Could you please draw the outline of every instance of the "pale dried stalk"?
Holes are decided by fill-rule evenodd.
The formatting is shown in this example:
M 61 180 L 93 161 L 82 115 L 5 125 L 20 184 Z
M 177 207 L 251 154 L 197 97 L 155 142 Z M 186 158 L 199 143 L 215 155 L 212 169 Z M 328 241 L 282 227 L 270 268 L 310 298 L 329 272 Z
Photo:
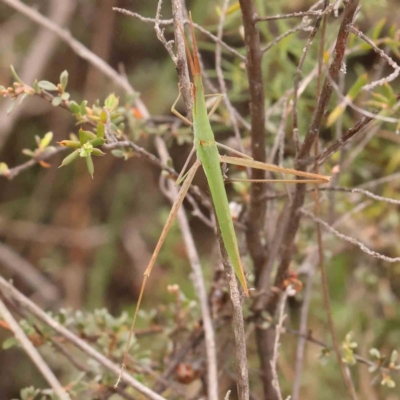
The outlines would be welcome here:
M 13 332 L 16 338 L 20 343 L 22 347 L 27 354 L 31 359 L 45 379 L 52 388 L 57 396 L 62 400 L 70 400 L 70 396 L 66 392 L 56 377 L 47 364 L 43 359 L 37 350 L 32 343 L 25 334 L 20 326 L 8 309 L 2 300 L 0 298 L 0 314 L 4 320 L 9 325 Z

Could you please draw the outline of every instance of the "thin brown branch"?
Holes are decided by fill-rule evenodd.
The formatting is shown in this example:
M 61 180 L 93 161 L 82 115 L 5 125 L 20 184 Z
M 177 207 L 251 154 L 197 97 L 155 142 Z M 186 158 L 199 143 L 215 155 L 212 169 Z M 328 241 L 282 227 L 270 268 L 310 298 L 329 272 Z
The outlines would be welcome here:
M 14 179 L 17 176 L 21 173 L 29 169 L 43 161 L 45 161 L 60 153 L 68 149 L 64 147 L 58 147 L 51 151 L 45 152 L 38 156 L 33 158 L 26 162 L 18 166 L 9 169 L 7 172 L 3 173 L 3 176 L 10 180 Z
M 58 351 L 77 369 L 86 373 L 90 373 L 90 368 L 88 367 L 84 364 L 77 360 L 72 356 L 71 352 L 66 349 L 63 345 L 58 342 L 57 338 L 50 337 L 48 339 L 57 350 Z M 35 327 L 39 334 L 41 334 L 44 339 L 45 337 L 40 330 L 39 331 L 37 327 Z
M 352 33 L 359 37 L 371 46 L 375 52 L 381 56 L 394 70 L 394 72 L 388 76 L 377 81 L 371 83 L 365 86 L 363 90 L 370 90 L 376 87 L 392 81 L 397 78 L 400 74 L 400 66 L 390 57 L 381 49 L 369 38 L 363 33 L 353 26 L 348 27 Z
M 276 326 L 273 355 L 271 362 L 272 373 L 273 377 L 272 385 L 273 385 L 277 393 L 279 400 L 283 400 L 281 390 L 279 384 L 279 380 L 276 368 L 279 354 L 280 338 L 281 333 L 283 329 L 283 323 L 286 317 L 284 313 L 289 287 L 283 293 L 281 301 L 281 304 L 278 318 L 278 322 Z
M 338 238 L 350 243 L 360 248 L 360 250 L 369 255 L 373 257 L 387 262 L 392 263 L 400 262 L 400 257 L 389 257 L 370 249 L 362 243 L 356 239 L 352 237 L 343 234 L 335 229 L 327 223 L 315 215 L 304 209 L 300 209 L 300 213 L 310 218 L 315 222 L 316 222 L 324 227 Z
M 282 19 L 295 18 L 299 17 L 302 18 L 308 16 L 319 16 L 323 13 L 320 11 L 306 11 L 302 12 L 295 12 L 287 14 L 284 14 L 280 15 L 280 14 L 273 16 L 266 16 L 262 17 L 258 16 L 255 18 L 255 22 L 259 22 L 277 20 Z
M 370 181 L 362 184 L 358 187 L 361 189 L 374 187 L 373 188 L 382 184 L 396 180 L 400 178 L 400 172 L 398 172 L 376 179 Z
M 190 337 L 186 342 L 174 356 L 172 359 L 170 359 L 160 378 L 155 384 L 153 388 L 154 391 L 159 392 L 163 390 L 166 386 L 163 382 L 167 380 L 170 376 L 174 374 L 179 363 L 183 361 L 189 352 L 194 348 L 200 344 L 204 337 L 204 333 L 203 330 L 195 330 Z
M 163 0 L 159 0 L 157 6 L 154 28 L 158 39 L 164 46 L 175 65 L 176 66 L 177 64 L 177 60 L 172 47 L 173 43 L 170 41 L 167 42 L 164 35 L 164 29 L 159 28 L 161 27 L 159 22 L 161 18 L 161 12 Z
M 235 355 L 237 378 L 236 382 L 239 400 L 249 400 L 249 384 L 247 360 L 246 339 L 244 324 L 241 296 L 233 267 L 230 261 L 223 242 L 220 232 L 218 232 L 222 261 L 225 270 L 228 276 L 229 290 L 233 313 L 232 316 L 232 324 L 234 333 L 235 347 Z
M 310 261 L 311 266 L 308 270 L 306 285 L 303 291 L 302 304 L 300 314 L 299 334 L 297 344 L 296 359 L 293 384 L 292 389 L 292 400 L 299 400 L 299 396 L 301 384 L 301 378 L 303 369 L 305 345 L 306 345 L 308 332 L 307 328 L 308 324 L 308 316 L 311 302 L 312 294 L 313 279 L 316 268 L 316 261 L 317 255 L 314 251 L 308 258 L 312 258 L 313 263 Z
M 377 195 L 369 191 L 365 190 L 361 188 L 351 188 L 336 186 L 330 186 L 326 187 L 320 187 L 318 191 L 324 191 L 341 192 L 361 194 L 378 201 L 386 202 L 387 203 L 396 205 L 400 205 L 400 200 L 390 198 L 382 196 Z M 265 196 L 264 195 L 263 200 L 275 200 L 275 199 L 288 197 L 288 193 L 278 193 L 280 194 Z M 400 179 L 400 173 L 397 173 L 390 176 L 389 180 Z M 315 188 L 310 188 L 306 190 L 307 193 L 315 191 Z
M 264 54 L 269 51 L 272 47 L 276 45 L 285 38 L 290 35 L 300 31 L 307 31 L 311 30 L 310 23 L 312 21 L 306 20 L 301 22 L 301 23 L 278 36 L 273 40 L 261 49 L 262 53 Z
M 261 43 L 257 23 L 254 19 L 258 14 L 253 0 L 239 0 L 242 16 L 246 54 L 246 67 L 248 78 L 250 95 L 251 145 L 251 154 L 255 160 L 265 162 L 266 158 L 265 139 L 265 99 L 264 84 L 261 65 L 262 61 Z M 266 255 L 263 243 L 262 232 L 264 218 L 266 211 L 266 202 L 259 201 L 265 190 L 265 184 L 252 184 L 250 194 L 249 208 L 247 219 L 246 244 L 253 263 L 257 286 L 266 261 Z M 272 385 L 272 374 L 270 362 L 272 351 L 271 331 L 256 329 L 256 335 L 257 349 L 260 360 L 262 381 L 265 399 L 276 400 L 276 392 Z M 263 170 L 252 169 L 251 174 L 251 179 L 265 179 L 265 174 Z
M 186 115 L 189 120 L 192 120 L 193 99 L 191 94 L 190 85 L 190 79 L 186 54 L 185 43 L 180 28 L 184 29 L 184 12 L 182 8 L 182 1 L 172 0 L 172 10 L 174 25 L 174 29 L 176 49 L 176 54 L 175 67 L 178 73 L 179 85 L 185 105 L 186 109 Z
M 349 28 L 352 23 L 357 11 L 359 0 L 349 0 L 345 8 L 335 47 L 333 60 L 329 68 L 328 75 L 325 81 L 319 97 L 317 107 L 313 115 L 312 121 L 309 128 L 305 139 L 299 154 L 299 158 L 302 159 L 308 155 L 317 136 L 322 123 L 323 117 L 332 94 L 333 87 L 331 81 L 336 82 L 342 67 L 342 64 L 345 53 L 349 32 Z
M 298 91 L 300 79 L 303 67 L 305 61 L 314 39 L 319 29 L 321 23 L 324 17 L 329 10 L 328 8 L 325 8 L 324 12 L 317 18 L 315 22 L 306 44 L 303 50 L 298 66 L 294 82 L 293 107 L 293 137 L 295 142 L 296 150 L 296 154 L 298 154 L 300 147 L 300 142 L 298 126 L 298 115 L 297 111 Z
M 256 11 L 255 5 L 253 0 L 239 0 L 240 4 L 244 29 L 244 35 L 247 58 L 247 70 L 250 93 L 251 142 L 251 147 L 252 155 L 255 160 L 264 162 L 266 158 L 265 143 L 265 100 L 264 85 L 261 66 L 262 58 L 262 54 L 260 48 L 260 36 L 254 18 Z M 265 260 L 265 253 L 261 238 L 262 223 L 265 212 L 265 205 L 257 199 L 264 193 L 264 185 L 254 184 L 251 188 L 250 200 L 248 218 L 248 227 L 246 237 L 248 247 L 254 266 L 256 273 L 262 270 Z M 263 170 L 252 169 L 251 179 L 264 179 L 265 175 Z
M 342 137 L 337 140 L 328 147 L 328 148 L 318 155 L 317 155 L 315 160 L 318 165 L 323 165 L 328 158 L 341 149 L 348 143 L 352 140 L 359 134 L 364 131 L 364 130 L 370 123 L 374 119 L 371 117 L 363 117 L 360 121 L 356 123 L 353 127 L 347 130 L 342 136 Z

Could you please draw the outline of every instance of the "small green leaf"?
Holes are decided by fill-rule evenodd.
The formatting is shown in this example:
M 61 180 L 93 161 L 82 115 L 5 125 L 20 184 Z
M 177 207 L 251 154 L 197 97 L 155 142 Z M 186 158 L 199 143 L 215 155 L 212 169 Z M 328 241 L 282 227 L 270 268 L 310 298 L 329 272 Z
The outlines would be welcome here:
M 82 146 L 81 145 L 80 141 L 72 140 L 64 140 L 60 142 L 57 142 L 62 146 L 71 148 L 78 149 Z
M 57 86 L 52 83 L 48 81 L 43 80 L 38 82 L 39 87 L 45 90 L 53 91 L 57 91 Z
M 368 372 L 372 373 L 374 372 L 379 368 L 377 364 L 375 364 L 368 367 Z
M 110 152 L 116 157 L 120 158 L 124 158 L 125 156 L 125 155 L 124 151 L 117 149 L 115 149 Z
M 68 92 L 64 92 L 63 94 L 62 92 L 61 98 L 65 101 L 69 99 L 70 98 L 70 94 Z
M 93 180 L 94 170 L 94 166 L 93 161 L 90 155 L 86 157 L 86 162 L 88 170 L 88 171 L 92 177 Z
M 6 163 L 2 162 L 0 162 L 0 176 L 4 176 L 8 174 L 9 170 L 8 165 Z
M 94 148 L 95 147 L 101 146 L 105 143 L 105 139 L 103 138 L 96 138 L 92 140 L 90 140 L 90 142 Z
M 10 67 L 13 78 L 17 81 L 23 84 L 23 81 L 20 79 L 13 66 L 11 65 Z
M 93 148 L 91 155 L 96 156 L 103 156 L 107 153 L 102 152 L 101 150 L 97 148 Z
M 100 138 L 104 138 L 105 136 L 105 127 L 104 123 L 100 122 L 98 122 L 97 127 L 97 137 Z
M 53 132 L 49 131 L 51 132 L 46 133 L 42 139 L 41 139 L 39 147 L 42 148 L 44 148 L 48 146 L 51 142 L 53 138 Z
M 64 92 L 65 88 L 66 89 L 68 82 L 68 72 L 69 71 L 65 70 L 61 73 L 60 78 L 60 84 Z
M 391 364 L 395 364 L 398 358 L 398 354 L 397 350 L 393 350 L 391 354 L 390 361 Z
M 111 112 L 115 111 L 118 106 L 119 102 L 119 98 L 117 97 L 112 93 L 106 98 L 105 103 L 105 107 L 109 109 L 110 113 Z
M 6 91 L 6 88 L 4 86 L 0 85 L 0 91 Z
M 76 160 L 79 157 L 80 153 L 79 149 L 77 149 L 66 157 L 64 158 L 60 166 L 58 167 L 60 168 L 69 164 Z
M 393 388 L 395 387 L 395 383 L 392 378 L 388 375 L 384 374 L 386 375 L 382 375 L 381 385 L 383 386 L 387 386 L 389 388 Z
M 37 82 L 36 78 L 32 86 L 35 92 L 39 94 L 41 91 L 41 90 L 38 84 L 38 80 Z
M 3 350 L 6 350 L 12 347 L 13 347 L 19 343 L 15 337 L 11 337 L 7 339 L 2 343 L 2 346 Z
M 94 139 L 96 139 L 96 135 L 92 132 L 90 131 L 86 131 L 82 129 L 79 130 L 79 135 L 80 141 L 82 145 Z
M 102 112 L 101 110 L 100 116 L 100 120 L 104 123 L 108 122 L 107 121 L 107 113 L 103 110 Z
M 70 110 L 73 114 L 77 114 L 80 113 L 80 107 L 75 101 L 71 101 L 69 104 L 69 108 Z
M 86 115 L 87 111 L 86 113 L 86 109 L 87 101 L 85 100 L 83 101 L 82 101 L 79 107 L 80 107 L 80 112 L 82 115 Z
M 59 106 L 62 102 L 62 98 L 60 97 L 54 97 L 52 101 L 52 105 L 55 106 Z
M 40 389 L 36 389 L 32 386 L 30 386 L 30 387 L 22 389 L 20 392 L 21 400 L 33 400 L 37 397 L 36 396 L 40 394 Z
M 35 155 L 35 154 L 32 150 L 28 149 L 24 149 L 23 148 L 22 153 L 30 157 L 34 157 Z
M 375 348 L 371 348 L 369 351 L 369 354 L 373 357 L 379 359 L 381 358 L 381 354 L 379 350 Z

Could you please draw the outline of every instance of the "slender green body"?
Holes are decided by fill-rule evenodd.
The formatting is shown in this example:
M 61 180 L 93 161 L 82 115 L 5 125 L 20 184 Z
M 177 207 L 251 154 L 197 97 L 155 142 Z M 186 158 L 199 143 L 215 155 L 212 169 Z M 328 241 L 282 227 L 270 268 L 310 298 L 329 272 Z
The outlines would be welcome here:
M 226 192 L 221 169 L 219 154 L 212 129 L 209 120 L 204 95 L 202 80 L 200 73 L 193 76 L 194 89 L 193 127 L 194 133 L 194 145 L 197 152 L 197 156 L 201 161 L 209 186 L 217 218 L 218 223 L 226 250 L 234 268 L 236 274 L 246 294 L 248 295 L 248 290 L 241 262 L 237 241 L 232 218 L 230 212 L 229 204 Z

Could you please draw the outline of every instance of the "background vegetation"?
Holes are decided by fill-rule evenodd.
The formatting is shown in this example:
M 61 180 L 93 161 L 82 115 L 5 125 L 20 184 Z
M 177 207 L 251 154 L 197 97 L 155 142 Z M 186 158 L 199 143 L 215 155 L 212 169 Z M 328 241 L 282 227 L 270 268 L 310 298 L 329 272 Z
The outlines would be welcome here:
M 170 107 L 176 97 L 178 78 L 174 64 L 154 30 L 154 21 L 146 22 L 111 9 L 120 7 L 152 19 L 156 15 L 157 1 L 133 2 L 124 0 L 56 1 L 24 1 L 56 24 L 69 28 L 70 34 L 129 81 L 136 92 L 130 94 L 67 42 L 11 6 L 20 1 L 4 0 L 0 2 L 0 82 L 5 99 L 0 102 L 0 194 L 0 275 L 74 333 L 118 365 L 121 361 L 128 329 L 143 274 L 171 205 L 165 196 L 167 173 L 139 151 L 104 149 L 106 156 L 94 158 L 94 180 L 82 158 L 58 170 L 68 152 L 59 150 L 57 143 L 78 132 L 77 120 L 86 118 L 80 110 L 51 104 L 52 96 L 62 95 L 43 81 L 59 84 L 63 71 L 68 71 L 67 93 L 78 106 L 87 101 L 86 113 L 100 114 L 107 98 L 111 104 L 114 132 L 160 158 L 157 140 L 166 143 L 175 171 L 179 171 L 191 149 L 191 130 L 171 116 Z M 285 283 L 304 288 L 288 299 L 277 367 L 283 398 L 324 400 L 349 396 L 334 354 L 318 264 L 316 217 L 354 241 L 350 243 L 322 225 L 322 245 L 334 324 L 342 355 L 359 399 L 400 399 L 396 351 L 399 347 L 400 319 L 398 304 L 400 293 L 399 197 L 397 101 L 398 79 L 386 79 L 400 68 L 390 64 L 367 43 L 351 31 L 339 79 L 319 130 L 320 173 L 333 175 L 331 189 L 320 190 L 321 211 L 317 217 L 313 187 L 309 186 L 292 253 L 277 243 L 295 188 L 269 184 L 264 195 L 266 214 L 258 234 L 264 252 L 261 266 L 246 245 L 249 212 L 255 195 L 246 184 L 226 185 L 234 206 L 243 206 L 237 216 L 237 229 L 250 286 L 257 288 L 251 298 L 243 301 L 251 399 L 278 399 L 271 382 L 269 359 L 280 308 L 278 302 L 282 287 L 274 284 L 286 253 L 291 253 L 289 273 L 284 274 Z M 146 290 L 128 372 L 147 387 L 169 399 L 207 399 L 207 364 L 200 307 L 192 284 L 190 263 L 178 224 L 173 225 Z M 265 96 L 265 147 L 269 161 L 293 168 L 297 145 L 293 135 L 293 89 L 304 48 L 318 17 L 313 16 L 257 22 L 262 48 L 267 47 L 261 62 Z M 192 192 L 185 206 L 207 286 L 216 339 L 220 399 L 231 389 L 231 399 L 236 398 L 237 373 L 229 294 L 207 201 L 207 185 L 201 172 L 194 180 L 202 195 Z M 73 399 L 145 399 L 126 382 L 114 390 L 115 374 L 67 342 L 14 299 L 1 284 L 0 298 L 12 312 Z M 254 124 L 248 105 L 252 95 L 246 71 L 243 20 L 239 5 L 230 1 L 224 25 L 222 67 L 229 100 L 240 116 L 238 124 L 244 149 L 249 153 Z M 333 51 L 346 5 L 336 0 L 336 7 L 321 24 L 302 67 L 297 111 L 300 140 L 304 139 L 318 103 L 319 90 L 334 56 Z M 49 386 L 21 349 L 8 323 L 0 319 L 0 399 L 37 399 L 54 397 Z M 395 2 L 363 0 L 354 25 L 398 64 L 400 24 Z M 198 0 L 186 3 L 196 23 L 216 35 L 224 2 Z M 254 1 L 259 17 L 310 10 L 315 1 Z M 221 87 L 216 70 L 215 41 L 196 30 L 203 62 L 210 86 Z M 223 104 L 212 122 L 218 141 L 237 147 L 231 113 Z M 17 79 L 10 73 L 10 64 L 27 86 L 41 80 L 41 88 L 7 114 L 12 97 L 19 93 L 6 91 Z M 366 124 L 351 140 L 338 140 L 362 121 Z M 367 122 L 360 109 L 392 120 Z M 162 19 L 172 18 L 171 3 L 164 2 Z M 165 25 L 165 38 L 174 39 L 172 25 Z M 366 91 L 361 87 L 381 79 L 385 82 Z M 139 97 L 151 115 L 148 119 L 136 102 Z M 36 141 L 52 131 L 51 143 Z M 230 175 L 240 176 L 245 172 L 230 168 Z M 321 38 L 325 29 L 324 53 L 320 53 Z M 343 104 L 345 94 L 356 108 Z M 320 60 L 323 78 L 317 79 Z M 270 254 L 279 248 L 282 252 L 274 258 Z M 44 153 L 45 144 L 56 148 Z M 263 352 L 262 342 L 267 343 L 268 352 Z M 329 155 L 323 151 L 337 145 Z M 361 242 L 375 253 L 359 247 Z M 117 106 L 111 92 L 120 99 Z M 82 129 L 94 128 L 85 122 Z M 242 59 L 229 49 L 237 49 Z M 269 276 L 263 282 L 262 271 Z

